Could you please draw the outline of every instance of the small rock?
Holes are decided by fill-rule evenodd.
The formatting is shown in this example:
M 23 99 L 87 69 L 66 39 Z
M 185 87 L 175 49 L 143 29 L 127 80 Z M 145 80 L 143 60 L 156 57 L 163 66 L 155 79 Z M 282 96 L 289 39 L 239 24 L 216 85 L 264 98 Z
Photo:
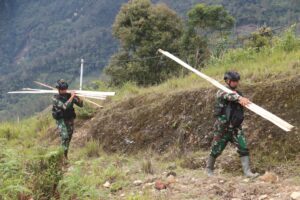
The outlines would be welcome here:
M 177 182 L 176 181 L 175 177 L 173 175 L 169 175 L 167 178 L 167 183 L 170 184 Z
M 259 196 L 258 200 L 264 200 L 268 198 L 268 195 L 263 195 Z
M 136 186 L 138 186 L 142 184 L 143 182 L 140 180 L 136 180 L 132 183 Z
M 109 188 L 111 184 L 109 183 L 111 182 L 107 181 L 102 185 L 106 188 Z
M 123 193 L 119 196 L 121 197 L 125 197 L 125 193 Z
M 171 175 L 175 177 L 177 176 L 176 172 L 170 171 L 172 172 L 168 172 L 166 176 L 167 177 Z
M 279 178 L 275 173 L 271 172 L 266 172 L 265 174 L 259 177 L 259 181 L 260 180 L 265 182 L 274 183 L 278 182 Z
M 155 189 L 160 190 L 166 189 L 167 187 L 168 186 L 161 181 L 162 180 L 157 180 L 155 183 Z
M 145 183 L 142 188 L 143 189 L 150 188 L 156 183 L 152 182 L 154 183 Z
M 230 200 L 242 200 L 239 198 L 233 198 Z
M 290 196 L 292 200 L 300 200 L 300 192 L 293 192 Z
M 69 172 L 74 171 L 74 166 L 73 168 L 72 166 L 68 168 L 67 171 Z
M 244 179 L 243 178 L 243 182 L 247 183 L 251 180 L 248 178 Z

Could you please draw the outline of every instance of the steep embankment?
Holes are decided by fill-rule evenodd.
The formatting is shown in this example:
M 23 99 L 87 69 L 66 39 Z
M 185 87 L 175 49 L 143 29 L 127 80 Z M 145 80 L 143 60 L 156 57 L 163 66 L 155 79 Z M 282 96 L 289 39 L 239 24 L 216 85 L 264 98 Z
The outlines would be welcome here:
M 91 138 L 99 140 L 105 150 L 112 152 L 119 151 L 129 153 L 147 149 L 151 149 L 159 152 L 163 152 L 173 147 L 177 147 L 182 151 L 209 147 L 211 139 L 211 132 L 214 121 L 213 116 L 214 97 L 216 92 L 215 88 L 202 88 L 196 89 L 164 93 L 150 93 L 136 96 L 120 102 L 111 105 L 103 110 L 99 111 L 90 121 L 85 122 L 78 131 L 78 135 L 75 135 L 75 141 L 80 143 L 86 139 Z M 298 128 L 300 124 L 299 116 L 300 112 L 300 75 L 280 80 L 252 85 L 245 85 L 242 89 L 245 95 L 254 102 L 286 120 Z M 281 159 L 294 157 L 299 149 L 298 145 L 292 145 L 299 142 L 297 135 L 298 131 L 297 129 L 289 133 L 283 131 L 274 125 L 249 111 L 248 110 L 244 127 L 251 147 L 257 149 L 257 153 L 273 155 Z M 284 155 L 278 154 L 278 152 L 286 151 Z

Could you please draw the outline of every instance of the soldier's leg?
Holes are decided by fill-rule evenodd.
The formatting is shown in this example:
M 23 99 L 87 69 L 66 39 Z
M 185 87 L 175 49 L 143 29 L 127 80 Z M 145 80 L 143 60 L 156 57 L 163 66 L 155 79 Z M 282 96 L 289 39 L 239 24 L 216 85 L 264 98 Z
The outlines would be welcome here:
M 222 153 L 226 146 L 230 138 L 227 132 L 227 126 L 223 121 L 217 120 L 214 126 L 214 130 L 213 132 L 214 136 L 212 144 L 210 156 L 217 158 Z
M 68 131 L 67 127 L 63 119 L 59 120 L 56 121 L 57 125 L 61 139 L 61 143 L 62 147 L 65 152 L 68 150 L 68 139 L 69 141 Z
M 243 129 L 240 127 L 236 128 L 234 128 L 229 130 L 232 134 L 232 141 L 237 148 L 237 152 L 239 153 L 240 157 L 247 156 L 249 156 L 249 150 L 247 146 L 247 143 L 246 138 L 244 134 Z
M 65 155 L 67 158 L 67 152 L 68 154 L 69 147 L 72 137 L 74 129 L 74 120 L 65 120 L 65 122 L 67 130 L 68 137 L 66 141 L 67 151 L 66 149 Z
M 217 120 L 215 123 L 214 128 L 213 135 L 214 133 L 214 138 L 212 143 L 211 152 L 207 162 L 207 166 L 206 167 L 208 176 L 212 176 L 213 174 L 214 166 L 216 159 L 222 152 L 225 148 L 228 142 L 228 137 L 226 125 L 223 121 Z
M 250 166 L 250 162 L 249 151 L 247 147 L 247 144 L 245 136 L 241 127 L 237 128 L 236 127 L 233 131 L 233 142 L 237 148 L 239 150 L 237 150 L 241 158 L 241 160 L 243 171 L 245 176 L 253 178 L 254 178 L 260 175 L 257 173 L 252 173 Z

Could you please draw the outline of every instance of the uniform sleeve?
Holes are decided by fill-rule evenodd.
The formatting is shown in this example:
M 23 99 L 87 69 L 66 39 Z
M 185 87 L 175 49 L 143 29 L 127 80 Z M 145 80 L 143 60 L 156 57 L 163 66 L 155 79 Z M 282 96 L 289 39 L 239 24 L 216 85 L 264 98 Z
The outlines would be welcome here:
M 231 101 L 238 101 L 240 95 L 239 95 L 236 93 L 229 93 L 219 90 L 217 93 L 217 98 L 220 98 L 224 100 Z
M 69 102 L 70 103 L 65 102 L 67 103 L 64 103 L 58 99 L 54 97 L 52 98 L 53 102 L 54 103 L 52 104 L 58 108 L 65 110 L 71 106 L 73 104 Z
M 79 97 L 75 96 L 73 100 L 74 104 L 75 104 L 79 107 L 83 107 L 83 102 Z

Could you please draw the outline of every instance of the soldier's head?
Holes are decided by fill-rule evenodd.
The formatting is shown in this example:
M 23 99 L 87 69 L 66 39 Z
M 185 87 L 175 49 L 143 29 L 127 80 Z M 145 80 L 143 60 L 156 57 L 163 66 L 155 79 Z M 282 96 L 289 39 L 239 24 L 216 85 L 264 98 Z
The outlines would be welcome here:
M 61 79 L 59 80 L 58 80 L 56 84 L 56 88 L 58 89 L 60 95 L 61 94 L 65 94 L 67 93 L 68 85 L 68 84 L 65 80 Z
M 224 79 L 227 84 L 231 89 L 235 89 L 237 88 L 239 84 L 240 76 L 238 72 L 233 71 L 229 71 L 224 74 Z

